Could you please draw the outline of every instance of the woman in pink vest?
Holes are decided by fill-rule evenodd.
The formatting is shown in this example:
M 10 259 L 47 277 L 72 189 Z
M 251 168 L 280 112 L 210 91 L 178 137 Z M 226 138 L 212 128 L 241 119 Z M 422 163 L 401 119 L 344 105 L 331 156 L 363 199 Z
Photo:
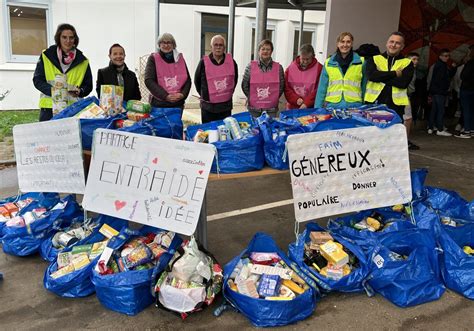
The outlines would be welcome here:
M 203 123 L 219 120 L 221 120 L 231 115 L 233 106 L 232 98 L 238 78 L 238 70 L 237 65 L 230 54 L 225 52 L 225 41 L 224 37 L 220 35 L 216 35 L 211 40 L 211 54 L 203 56 L 196 69 L 194 79 L 194 83 L 197 91 L 200 95 L 201 117 Z
M 283 93 L 285 85 L 284 73 L 282 67 L 279 63 L 272 60 L 273 45 L 270 40 L 266 39 L 259 43 L 258 51 L 259 59 L 256 61 L 251 61 L 246 67 L 242 83 L 242 90 L 247 98 L 247 108 L 253 117 L 259 117 L 264 110 L 269 115 L 273 117 L 277 117 L 279 98 Z
M 287 101 L 286 105 L 287 109 L 296 109 L 313 108 L 320 75 L 323 67 L 315 58 L 314 48 L 309 44 L 303 44 L 300 49 L 300 54 L 288 67 L 285 72 L 285 97 Z
M 183 109 L 185 101 L 190 91 L 191 83 L 191 79 L 184 59 L 181 53 L 177 52 L 175 38 L 169 33 L 163 33 L 158 40 L 159 51 L 150 55 L 147 62 L 145 70 L 145 84 L 151 94 L 150 99 L 150 103 L 153 107 L 164 108 L 179 108 Z

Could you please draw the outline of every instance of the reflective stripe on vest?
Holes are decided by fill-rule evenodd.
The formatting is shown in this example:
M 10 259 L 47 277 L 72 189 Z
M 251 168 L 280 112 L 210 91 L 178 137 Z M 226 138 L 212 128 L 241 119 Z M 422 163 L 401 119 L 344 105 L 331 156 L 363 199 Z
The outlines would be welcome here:
M 325 101 L 331 103 L 337 103 L 341 101 L 343 97 L 345 101 L 350 103 L 362 101 L 361 83 L 363 74 L 362 71 L 363 58 L 361 58 L 361 64 L 351 64 L 343 77 L 342 72 L 338 66 L 329 66 L 329 59 L 325 61 L 325 66 L 328 76 L 328 86 Z
M 68 71 L 66 75 L 67 77 L 67 82 L 68 86 L 81 86 L 88 67 L 89 62 L 86 58 L 84 61 L 79 64 Z M 55 77 L 59 74 L 63 74 L 47 57 L 43 52 L 42 54 L 42 58 L 46 80 L 52 87 L 54 85 Z M 53 103 L 51 97 L 41 93 L 40 97 L 39 106 L 41 108 L 53 108 Z M 69 102 L 73 103 L 74 101 Z
M 381 82 L 368 81 L 367 86 L 365 93 L 364 101 L 369 102 L 375 102 L 385 86 L 385 84 Z M 392 86 L 392 100 L 395 105 L 408 105 L 409 101 L 407 93 L 407 89 L 402 89 Z M 388 59 L 381 55 L 378 55 L 373 57 L 374 62 L 378 70 L 388 72 Z M 412 60 L 404 58 L 395 61 L 390 71 L 402 70 L 408 66 Z

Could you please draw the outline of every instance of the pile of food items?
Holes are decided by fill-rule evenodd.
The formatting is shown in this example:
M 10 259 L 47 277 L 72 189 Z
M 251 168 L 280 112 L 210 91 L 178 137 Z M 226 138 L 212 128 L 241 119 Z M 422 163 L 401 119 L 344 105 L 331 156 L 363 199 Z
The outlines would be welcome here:
M 53 236 L 52 241 L 52 246 L 57 249 L 63 249 L 71 246 L 75 244 L 79 241 L 84 239 L 90 235 L 93 231 L 99 224 L 91 221 L 93 220 L 89 218 L 86 222 L 82 223 L 75 222 L 69 227 L 61 231 L 59 231 Z
M 298 122 L 304 126 L 321 121 L 324 121 L 333 118 L 333 115 L 331 114 L 311 114 L 303 116 L 297 118 Z
M 368 120 L 373 123 L 382 124 L 387 124 L 391 122 L 395 117 L 394 113 L 390 112 L 386 110 L 367 110 L 355 108 L 350 108 L 343 114 L 347 117 L 357 116 L 362 117 Z
M 34 200 L 30 198 L 26 198 L 15 202 L 9 202 L 4 204 L 0 206 L 0 223 L 4 223 L 13 222 L 12 219 L 16 217 L 21 209 L 25 207 L 33 201 Z M 17 222 L 19 221 L 15 221 L 15 223 Z
M 123 246 L 116 250 L 107 249 L 100 258 L 98 263 L 96 269 L 101 275 L 115 274 L 117 273 L 135 270 L 144 270 L 153 268 L 164 253 L 168 251 L 175 234 L 171 232 L 162 231 L 157 234 L 153 233 L 149 233 L 148 235 L 136 237 L 126 242 Z
M 268 300 L 293 300 L 310 288 L 305 281 L 285 263 L 277 253 L 269 252 L 253 252 L 248 255 L 244 255 L 238 263 L 231 274 L 227 282 L 228 286 L 232 290 L 250 297 Z
M 127 119 L 121 119 L 116 122 L 116 128 L 128 127 L 133 125 L 137 122 L 145 119 L 150 118 L 150 114 L 151 108 L 150 104 L 136 100 L 129 100 L 126 105 L 127 115 Z
M 337 281 L 350 274 L 355 269 L 359 267 L 359 261 L 355 255 L 332 237 L 330 233 L 323 231 L 312 231 L 310 234 L 310 244 L 305 243 L 304 258 L 304 262 L 308 267 L 317 272 L 322 276 L 332 280 Z
M 76 86 L 69 85 L 67 82 L 67 76 L 64 74 L 56 74 L 53 84 L 51 88 L 52 108 L 53 115 L 56 115 L 70 104 L 75 102 L 79 99 L 69 92 L 73 92 L 77 93 L 80 89 Z
M 238 140 L 247 138 L 258 134 L 258 130 L 252 129 L 250 124 L 247 122 L 238 122 L 236 118 L 230 117 L 223 119 L 224 125 L 219 125 L 216 130 L 206 130 L 198 129 L 196 133 L 193 138 L 193 142 L 212 143 L 219 141 Z

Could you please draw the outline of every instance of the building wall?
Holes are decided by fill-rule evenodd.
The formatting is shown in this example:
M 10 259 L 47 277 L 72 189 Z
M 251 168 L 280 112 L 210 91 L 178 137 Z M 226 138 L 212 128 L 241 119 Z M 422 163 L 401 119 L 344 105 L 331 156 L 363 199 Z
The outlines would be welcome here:
M 98 69 L 108 64 L 108 48 L 114 43 L 120 43 L 126 50 L 126 62 L 129 68 L 138 72 L 139 68 L 139 57 L 148 55 L 155 50 L 155 34 L 156 0 L 111 0 L 91 1 L 51 0 L 50 40 L 52 40 L 57 25 L 64 22 L 74 25 L 80 38 L 79 48 L 89 58 L 95 84 Z M 194 76 L 194 71 L 200 59 L 201 39 L 201 13 L 228 14 L 228 7 L 219 7 L 161 4 L 159 28 L 161 33 L 168 32 L 173 34 L 177 42 L 179 50 L 184 54 L 191 76 Z M 11 93 L 0 103 L 0 109 L 28 109 L 37 108 L 39 93 L 32 84 L 32 79 L 35 63 L 8 63 L 5 53 L 5 39 L 0 37 L 0 90 L 12 89 Z M 293 40 L 294 32 L 299 26 L 300 13 L 296 10 L 277 10 L 269 9 L 268 14 L 268 25 L 275 28 L 274 38 L 275 44 L 274 59 L 286 67 L 292 61 Z M 241 77 L 246 65 L 250 61 L 252 29 L 255 24 L 255 8 L 236 8 L 234 57 L 239 67 L 239 76 Z M 315 50 L 321 62 L 323 58 L 323 28 L 325 12 L 310 11 L 305 13 L 305 27 L 315 31 Z M 236 89 L 235 101 L 242 101 L 241 88 Z M 5 18 L 4 2 L 0 8 L 0 17 Z M 4 36 L 5 28 L 3 23 L 0 27 L 0 36 Z M 197 102 L 196 98 L 190 96 L 187 102 Z M 193 87 L 191 95 L 197 94 Z

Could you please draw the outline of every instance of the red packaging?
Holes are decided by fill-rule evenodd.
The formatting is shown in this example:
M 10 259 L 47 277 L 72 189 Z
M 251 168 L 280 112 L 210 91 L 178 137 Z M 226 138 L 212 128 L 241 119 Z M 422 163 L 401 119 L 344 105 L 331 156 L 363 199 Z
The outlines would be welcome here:
M 124 120 L 122 119 L 120 119 L 116 121 L 116 128 L 123 128 L 123 126 Z
M 5 203 L 3 207 L 7 209 L 7 210 L 10 214 L 16 212 L 20 211 L 19 210 L 18 205 L 17 207 L 14 203 L 8 202 L 10 203 Z
M 0 215 L 2 215 L 9 218 L 10 216 L 10 214 L 6 207 L 1 206 L 0 209 Z
M 127 114 L 128 119 L 135 121 L 140 121 L 142 120 L 150 117 L 150 114 L 146 113 L 145 114 L 134 112 L 128 111 Z

